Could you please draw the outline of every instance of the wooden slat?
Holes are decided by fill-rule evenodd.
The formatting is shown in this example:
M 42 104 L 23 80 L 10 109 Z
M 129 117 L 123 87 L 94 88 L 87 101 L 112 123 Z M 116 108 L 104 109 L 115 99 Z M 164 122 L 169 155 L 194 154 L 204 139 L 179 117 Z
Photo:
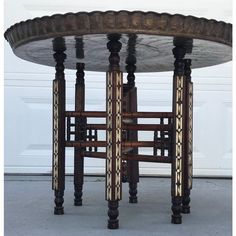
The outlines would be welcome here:
M 107 143 L 106 141 L 67 141 L 66 143 L 66 147 L 106 147 Z
M 123 127 L 124 130 L 140 130 L 145 131 L 164 130 L 168 131 L 172 129 L 172 125 L 168 124 L 161 124 L 156 125 L 150 124 L 124 124 Z M 106 124 L 87 124 L 87 129 L 93 129 L 102 130 L 106 130 Z
M 124 160 L 132 160 L 146 162 L 154 162 L 167 163 L 171 163 L 171 157 L 161 156 L 145 155 L 140 155 L 142 154 L 136 155 L 128 154 L 124 154 L 123 157 Z
M 152 162 L 167 163 L 171 163 L 171 157 L 161 156 L 146 155 L 142 155 L 122 154 L 122 159 L 125 160 L 132 160 L 144 162 Z M 93 158 L 97 158 L 106 159 L 106 152 L 83 152 L 83 156 Z
M 66 111 L 65 114 L 66 117 L 103 117 L 105 118 L 107 114 L 106 112 L 94 111 L 86 111 L 82 112 L 76 111 Z
M 171 112 L 125 112 L 122 114 L 124 118 L 171 118 L 173 115 L 173 113 Z M 66 111 L 65 114 L 66 117 L 80 117 L 78 116 L 85 117 L 106 117 L 107 113 L 102 111 L 86 111 L 82 112 L 74 111 Z
M 125 142 L 122 142 L 122 146 L 125 147 L 153 147 L 155 144 L 155 147 L 159 148 L 163 147 L 163 146 L 167 148 L 169 147 L 169 143 L 168 141 L 164 141 L 164 143 L 157 141 L 154 145 L 154 142 L 152 141 L 129 141 Z M 83 142 L 75 141 L 67 141 L 66 143 L 66 147 L 106 147 L 107 145 L 106 141 L 81 141 Z
M 123 117 L 132 118 L 163 118 L 161 117 L 166 118 L 172 117 L 172 112 L 124 112 L 123 115 Z

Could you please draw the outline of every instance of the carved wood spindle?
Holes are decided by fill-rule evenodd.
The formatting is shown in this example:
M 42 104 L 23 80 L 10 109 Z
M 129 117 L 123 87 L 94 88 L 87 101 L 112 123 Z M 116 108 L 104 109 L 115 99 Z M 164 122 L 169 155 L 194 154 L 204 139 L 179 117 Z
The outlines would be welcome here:
M 107 43 L 107 47 L 110 51 L 109 62 L 109 71 L 107 71 L 106 77 L 107 85 L 106 83 L 107 90 L 106 94 L 107 110 L 107 117 L 106 121 L 107 127 L 106 133 L 107 139 L 106 137 L 107 146 L 106 151 L 107 155 L 106 162 L 106 199 L 108 202 L 108 217 L 109 215 L 108 224 L 108 229 L 116 229 L 119 227 L 118 214 L 119 216 L 118 206 L 121 199 L 121 162 L 122 146 L 121 148 L 122 140 L 122 96 L 123 76 L 119 66 L 120 57 L 119 56 L 119 52 L 122 46 L 123 45 L 119 42 L 120 36 L 119 34 L 112 34 L 108 36 L 109 42 Z
M 164 132 L 166 131 L 162 130 L 160 132 L 161 149 L 160 152 L 161 150 L 161 156 L 164 156 L 165 154 L 164 139 L 165 139 Z M 160 125 L 164 125 L 164 118 L 160 118 Z
M 55 71 L 56 69 L 55 78 L 53 81 L 53 171 L 52 187 L 54 191 L 55 197 L 55 203 L 54 214 L 60 215 L 65 213 L 64 212 L 63 204 L 64 200 L 65 178 L 65 90 L 64 61 L 66 58 L 64 43 L 64 41 L 61 37 L 54 40 L 53 45 L 55 53 L 53 55 L 56 62 Z
M 193 84 L 191 81 L 191 59 L 186 59 L 184 60 L 185 64 L 185 68 L 186 84 L 187 82 L 186 89 L 186 93 L 187 97 L 186 102 L 186 132 L 186 146 L 184 160 L 184 189 L 182 203 L 182 213 L 186 213 L 184 214 L 190 213 L 190 193 L 192 186 L 192 154 L 193 132 Z
M 154 132 L 154 137 L 153 141 L 154 139 L 153 143 L 154 141 L 153 150 L 153 155 L 156 156 L 157 156 L 158 152 L 157 154 L 157 145 L 156 145 L 158 141 L 158 132 L 156 129 Z
M 98 139 L 98 132 L 96 128 L 94 131 L 94 141 L 97 141 Z M 98 150 L 98 148 L 96 147 L 94 147 L 94 151 L 97 152 Z
M 137 193 L 137 185 L 139 181 L 139 162 L 134 160 L 128 160 L 127 163 L 128 172 L 129 192 L 129 203 L 136 203 L 138 202 Z M 128 93 L 128 112 L 137 112 L 137 89 L 136 87 L 130 87 Z M 138 141 L 138 134 L 137 130 L 128 130 L 127 133 L 127 141 Z M 136 147 L 137 148 L 133 148 L 133 150 L 129 152 L 129 154 L 136 155 L 138 155 L 138 148 Z M 133 118 L 132 120 L 132 124 L 137 124 L 137 118 Z M 134 86 L 134 82 L 130 86 Z
M 81 153 L 86 150 L 86 148 L 80 147 L 75 147 L 74 150 L 74 205 L 77 206 L 81 206 L 82 204 L 82 192 L 84 180 L 84 157 Z M 85 108 L 85 98 L 84 69 L 84 63 L 77 63 L 76 66 L 77 71 L 76 74 L 75 95 L 75 111 L 78 111 L 83 112 Z M 75 141 L 86 141 L 86 117 L 76 117 L 75 120 Z
M 128 94 L 128 105 L 127 103 L 128 112 L 137 112 L 137 89 L 135 86 L 135 82 L 136 60 L 136 48 L 135 50 L 137 35 L 135 34 L 129 34 L 128 37 L 129 37 L 127 45 L 127 51 L 128 55 L 126 61 L 126 70 L 128 74 L 127 76 Z M 127 170 L 129 186 L 129 203 L 136 203 L 138 202 L 137 195 L 137 184 L 139 181 L 139 163 L 138 161 L 128 160 L 127 163 L 128 172 Z M 138 133 L 135 129 L 131 131 L 127 131 L 127 141 L 138 141 Z M 134 154 L 132 155 L 138 154 L 138 148 L 133 148 L 133 150 L 128 154 Z M 133 118 L 132 121 L 133 124 L 137 124 L 137 118 Z
M 135 74 L 134 74 L 136 70 L 136 57 L 133 55 L 129 55 L 126 60 L 126 70 L 128 74 L 127 76 L 128 86 L 132 88 L 133 87 L 135 86 Z
M 67 133 L 67 137 L 66 140 L 68 141 L 72 140 L 70 139 L 71 135 L 71 117 L 67 117 L 66 121 L 67 125 L 66 129 Z
M 173 129 L 169 130 L 168 131 L 169 144 L 168 151 L 168 156 L 171 157 L 173 156 L 172 150 L 173 151 L 172 149 L 173 145 L 173 134 L 172 136 L 173 132 Z M 173 122 L 173 116 L 172 118 L 168 118 L 168 125 L 172 124 Z
M 181 224 L 182 222 L 181 212 L 182 208 L 181 206 L 182 202 L 183 190 L 183 164 L 184 146 L 184 142 L 185 138 L 184 133 L 185 121 L 184 123 L 185 116 L 184 118 L 185 90 L 185 86 L 186 80 L 185 82 L 184 67 L 184 62 L 183 58 L 184 58 L 186 51 L 185 47 L 177 46 L 173 50 L 173 52 L 175 59 L 174 65 L 175 69 L 174 68 L 173 85 L 173 149 L 172 172 L 172 182 L 171 186 L 172 202 L 172 223 L 177 224 Z
M 92 136 L 92 129 L 89 129 L 89 133 L 88 137 L 89 141 L 92 141 L 93 137 Z M 94 149 L 91 147 L 89 147 L 89 151 L 92 151 Z

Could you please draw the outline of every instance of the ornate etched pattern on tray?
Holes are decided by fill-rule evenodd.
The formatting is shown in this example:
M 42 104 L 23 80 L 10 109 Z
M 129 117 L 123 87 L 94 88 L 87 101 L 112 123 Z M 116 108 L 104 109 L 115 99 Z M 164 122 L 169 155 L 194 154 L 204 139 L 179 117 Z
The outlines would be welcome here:
M 107 42 L 107 35 L 115 33 L 121 35 L 120 41 L 122 44 L 122 48 L 120 52 L 120 67 L 121 71 L 125 71 L 126 65 L 125 61 L 131 52 L 129 45 L 131 41 L 135 50 L 135 55 L 137 60 L 136 67 L 136 72 L 151 72 L 168 71 L 173 70 L 173 58 L 171 52 L 174 46 L 173 43 L 177 37 L 179 42 L 193 39 L 192 51 L 189 57 L 192 61 L 192 68 L 198 68 L 215 65 L 232 60 L 232 25 L 227 23 L 190 16 L 163 14 L 152 12 L 145 12 L 137 11 L 131 12 L 125 11 L 113 12 L 115 11 L 99 12 L 88 12 L 69 13 L 64 15 L 59 14 L 20 22 L 10 27 L 5 33 L 5 37 L 10 44 L 16 56 L 28 61 L 44 65 L 55 66 L 55 62 L 52 56 L 55 39 L 59 38 L 63 38 L 65 45 L 67 58 L 64 64 L 65 68 L 70 69 L 75 69 L 77 63 L 85 63 L 87 71 L 98 71 L 105 72 L 108 70 L 107 59 L 109 56 L 106 46 Z
M 186 16 L 178 14 L 173 15 L 165 13 L 147 12 L 135 11 L 131 12 L 127 11 L 107 11 L 105 12 L 96 11 L 92 12 L 84 12 L 61 14 L 57 14 L 20 22 L 10 27 L 5 33 L 5 37 L 13 48 L 30 41 L 69 35 L 103 34 L 116 33 L 139 33 L 170 36 L 188 37 L 193 38 L 204 39 L 229 45 L 232 45 L 232 25 L 221 21 L 211 20 L 203 18 L 199 18 L 192 16 Z

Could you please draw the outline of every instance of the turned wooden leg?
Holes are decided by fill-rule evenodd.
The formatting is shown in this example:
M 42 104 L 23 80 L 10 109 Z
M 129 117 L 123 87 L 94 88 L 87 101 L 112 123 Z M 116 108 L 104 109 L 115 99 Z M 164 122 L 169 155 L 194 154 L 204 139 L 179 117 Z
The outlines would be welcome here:
M 109 59 L 110 64 L 109 66 L 109 70 L 106 75 L 107 87 L 106 95 L 107 109 L 107 116 L 106 121 L 107 127 L 106 136 L 107 146 L 106 151 L 107 155 L 106 160 L 106 199 L 108 202 L 109 211 L 108 209 L 108 229 L 116 229 L 119 227 L 118 214 L 119 214 L 118 207 L 118 201 L 121 200 L 121 159 L 122 149 L 121 145 L 122 137 L 122 96 L 123 76 L 120 70 L 119 65 L 119 52 L 122 46 L 119 40 L 121 36 L 117 34 L 113 34 L 108 36 L 109 42 L 107 43 L 107 47 L 111 53 Z
M 181 224 L 182 222 L 182 218 L 181 214 L 182 206 L 181 207 L 182 201 L 182 197 L 178 197 L 174 196 L 173 198 L 172 196 L 172 218 L 171 222 L 174 224 Z
M 137 182 L 132 181 L 134 182 L 129 182 L 129 195 L 130 193 L 129 199 L 129 203 L 136 203 L 138 202 L 137 193 Z
M 129 36 L 127 48 L 128 54 L 126 60 L 127 82 L 128 80 L 127 87 L 128 91 L 127 94 L 128 100 L 127 98 L 126 111 L 129 112 L 137 112 L 137 89 L 135 86 L 135 77 L 136 65 L 135 48 L 137 35 L 135 34 L 130 34 Z M 139 180 L 139 162 L 137 161 L 129 161 L 131 160 L 127 161 L 127 168 L 129 187 L 129 203 L 136 203 L 138 202 L 137 193 L 137 187 Z M 127 135 L 127 139 L 130 141 L 138 141 L 138 132 L 134 130 L 135 131 L 128 131 Z M 138 148 L 134 148 L 130 153 L 131 154 L 138 154 Z M 137 120 L 136 118 L 131 120 L 133 124 L 137 124 Z
M 111 229 L 117 229 L 119 226 L 118 215 L 119 217 L 119 209 L 118 211 L 119 201 L 117 200 L 115 201 L 108 201 L 108 214 L 109 218 L 108 223 L 108 228 Z
M 129 203 L 136 203 L 138 202 L 137 193 L 137 187 L 139 180 L 139 163 L 138 161 L 134 161 L 128 160 L 127 163 L 127 168 L 129 187 Z M 129 100 L 130 104 L 129 109 L 130 112 L 137 112 L 137 88 L 135 87 L 131 89 L 129 93 L 130 98 Z M 129 141 L 138 141 L 138 132 L 136 131 L 128 131 L 128 137 L 127 137 Z M 138 156 L 138 148 L 134 148 L 129 154 L 133 154 L 133 155 L 137 154 Z M 133 119 L 132 118 L 133 124 L 137 124 L 137 119 Z
M 122 168 L 126 170 L 124 174 L 121 176 L 125 176 L 125 182 L 127 182 L 128 180 L 129 186 L 129 194 L 130 194 L 129 198 L 129 202 L 132 203 L 137 203 L 137 184 L 139 181 L 139 165 L 138 161 L 128 160 L 124 163 L 126 163 L 125 168 Z M 124 101 L 123 112 L 136 112 L 137 110 L 137 94 L 136 87 L 130 87 L 130 85 L 129 84 L 125 84 L 123 88 L 124 88 L 125 92 L 124 93 Z M 125 141 L 136 141 L 138 140 L 138 136 L 137 131 L 129 130 L 125 132 Z M 134 149 L 126 153 L 131 154 L 133 155 L 138 154 L 138 148 L 132 148 Z M 137 119 L 131 119 L 128 121 L 134 123 L 132 124 L 137 124 Z
M 82 154 L 83 151 L 85 151 L 85 148 L 79 147 L 75 147 L 74 150 L 74 205 L 77 206 L 81 206 L 82 204 L 82 194 L 84 179 L 84 157 Z M 75 111 L 84 111 L 85 103 L 85 95 L 84 74 L 84 64 L 82 63 L 77 63 L 76 65 L 77 71 L 76 75 L 75 94 Z M 76 117 L 75 120 L 75 141 L 86 141 L 86 118 L 84 117 Z
M 63 46 L 58 48 L 54 48 L 55 53 L 54 54 L 54 58 L 56 62 L 56 66 L 55 67 L 56 71 L 55 78 L 53 82 L 53 159 L 52 182 L 52 187 L 54 191 L 55 195 L 55 203 L 54 214 L 64 214 L 63 204 L 64 200 L 63 198 L 65 185 L 65 113 L 65 86 L 64 71 L 64 67 L 63 63 L 66 58 L 65 49 Z M 63 45 L 63 39 L 58 37 L 55 41 L 55 45 Z
M 55 190 L 54 195 L 55 193 L 55 197 L 54 204 L 55 202 L 54 213 L 56 215 L 60 215 L 64 214 L 64 209 L 63 205 L 64 201 L 64 192 L 63 190 L 59 191 L 60 190 Z
M 172 197 L 172 223 L 177 224 L 181 224 L 182 222 L 181 211 L 182 207 L 181 206 L 182 202 L 183 190 L 183 156 L 185 152 L 185 148 L 184 141 L 186 137 L 184 132 L 185 128 L 184 115 L 185 105 L 184 107 L 185 101 L 185 90 L 184 90 L 186 82 L 184 72 L 184 61 L 183 59 L 186 52 L 185 48 L 180 46 L 176 46 L 173 50 L 174 58 L 175 56 L 175 61 L 174 65 L 175 67 L 173 79 L 173 140 L 173 146 L 172 175 L 171 189 Z
M 192 186 L 192 154 L 193 132 L 193 84 L 191 81 L 191 61 L 190 59 L 184 59 L 185 65 L 186 87 L 186 132 L 186 147 L 184 159 L 184 189 L 182 203 L 182 213 L 186 213 L 184 214 L 190 213 L 190 193 Z
M 190 202 L 190 189 L 186 189 L 185 188 L 183 197 L 182 202 L 182 213 L 186 214 L 190 213 L 190 204 L 189 206 Z

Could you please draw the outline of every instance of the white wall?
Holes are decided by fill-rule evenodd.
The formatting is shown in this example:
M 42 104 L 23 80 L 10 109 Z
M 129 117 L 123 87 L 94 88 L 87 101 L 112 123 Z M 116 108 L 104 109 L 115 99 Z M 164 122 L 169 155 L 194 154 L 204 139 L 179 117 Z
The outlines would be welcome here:
M 47 173 L 51 171 L 51 146 L 52 140 L 51 123 L 51 84 L 54 77 L 54 72 L 53 68 L 38 65 L 24 61 L 15 57 L 6 41 L 5 46 L 5 173 Z M 217 66 L 193 70 L 192 74 L 194 85 L 194 175 L 204 175 L 231 176 L 232 147 L 231 143 L 232 111 L 231 92 L 232 76 L 231 72 L 232 62 Z M 174 1 L 121 1 L 117 2 L 111 1 L 94 1 L 88 0 L 83 2 L 70 0 L 64 1 L 30 0 L 6 0 L 5 5 L 5 28 L 18 21 L 39 16 L 53 14 L 57 12 L 104 10 L 110 9 L 115 10 L 125 9 L 130 10 L 149 10 L 161 12 L 188 14 L 231 22 L 231 1 L 210 0 L 186 1 Z M 139 101 L 139 111 L 151 110 L 160 111 L 171 110 L 171 83 L 172 73 L 153 73 L 151 74 L 137 74 L 137 82 Z M 105 110 L 105 105 L 105 73 L 86 72 L 86 110 Z M 170 174 L 170 165 L 141 163 L 141 173 L 148 174 Z M 67 109 L 73 109 L 74 85 L 75 72 L 66 70 L 67 79 Z M 86 159 L 86 173 L 104 173 L 104 160 Z M 72 150 L 68 149 L 67 154 L 67 172 L 71 173 L 73 169 L 73 163 Z M 148 75 L 149 83 L 145 83 Z

